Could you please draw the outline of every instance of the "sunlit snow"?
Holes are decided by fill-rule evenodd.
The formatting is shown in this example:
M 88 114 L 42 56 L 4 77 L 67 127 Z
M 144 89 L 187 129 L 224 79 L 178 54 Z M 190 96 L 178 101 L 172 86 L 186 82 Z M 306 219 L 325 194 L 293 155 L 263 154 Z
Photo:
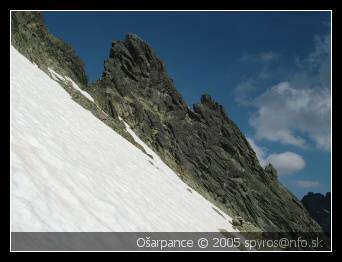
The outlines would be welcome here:
M 58 80 L 67 82 L 71 84 L 73 88 L 77 90 L 84 96 L 91 101 L 94 102 L 94 100 L 91 96 L 90 94 L 85 91 L 84 91 L 70 78 L 66 76 L 67 77 L 64 77 L 60 75 L 52 69 L 50 68 L 48 69 L 53 79 L 58 81 Z
M 71 99 L 70 95 L 55 81 L 11 47 L 11 231 L 18 231 L 218 231 L 222 229 L 235 232 L 230 222 L 231 218 L 222 212 L 222 216 L 215 211 L 212 204 L 182 182 L 176 174 L 162 162 L 160 158 L 140 140 L 126 124 L 126 128 L 154 159 L 151 158 L 115 132 Z

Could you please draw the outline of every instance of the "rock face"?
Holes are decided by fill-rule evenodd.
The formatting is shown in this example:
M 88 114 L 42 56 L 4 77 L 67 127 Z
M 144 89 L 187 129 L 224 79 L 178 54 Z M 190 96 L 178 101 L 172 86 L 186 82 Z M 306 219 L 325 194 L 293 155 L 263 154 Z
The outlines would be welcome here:
M 116 130 L 123 132 L 120 118 L 126 121 L 140 138 L 156 152 L 179 176 L 184 182 L 232 216 L 238 217 L 264 231 L 288 231 L 292 232 L 305 231 L 321 231 L 320 227 L 310 216 L 299 200 L 278 182 L 276 170 L 270 165 L 264 169 L 260 166 L 255 153 L 240 130 L 228 116 L 223 107 L 207 94 L 202 95 L 200 102 L 189 108 L 168 76 L 165 65 L 148 44 L 136 35 L 128 33 L 124 41 L 112 41 L 109 57 L 104 63 L 103 77 L 88 87 L 82 61 L 60 40 L 56 40 L 45 28 L 41 14 L 36 12 L 12 12 L 12 44 L 22 53 L 42 68 L 51 67 L 60 74 L 70 76 L 92 95 L 98 107 L 108 115 Z M 90 108 L 95 115 L 102 113 Z
M 47 31 L 41 11 L 40 12 L 14 11 L 16 12 L 11 12 L 11 39 L 12 45 L 31 61 L 39 66 L 43 70 L 47 73 L 47 67 L 51 68 L 61 75 L 67 75 L 76 81 L 79 85 L 83 87 L 87 85 L 87 78 L 84 69 L 84 64 L 80 58 L 76 54 L 73 48 Z
M 260 166 L 255 153 L 237 126 L 229 118 L 223 107 L 207 94 L 202 95 L 200 103 L 194 105 L 191 109 L 186 104 L 168 76 L 165 65 L 146 42 L 134 34 L 127 34 L 125 41 L 114 41 L 110 49 L 109 58 L 105 61 L 103 76 L 92 87 L 97 103 L 109 114 L 123 118 L 144 141 L 155 150 L 168 165 L 179 173 L 181 178 L 193 188 L 201 193 L 214 203 L 231 214 L 240 216 L 265 231 L 320 231 L 319 227 L 311 218 L 300 202 L 278 182 L 276 171 L 270 164 L 264 169 Z
M 328 232 L 327 233 L 331 231 L 331 193 L 327 192 L 325 196 L 323 194 L 310 192 L 304 196 L 301 201 L 304 206 L 315 220 L 322 228 L 324 232 Z

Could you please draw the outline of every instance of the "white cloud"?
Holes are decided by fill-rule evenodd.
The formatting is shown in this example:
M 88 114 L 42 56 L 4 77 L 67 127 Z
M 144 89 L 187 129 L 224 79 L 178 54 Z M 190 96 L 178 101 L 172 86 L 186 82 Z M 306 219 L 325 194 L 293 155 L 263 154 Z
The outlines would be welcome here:
M 270 155 L 266 158 L 266 162 L 272 164 L 277 170 L 280 176 L 281 175 L 289 175 L 293 173 L 301 170 L 305 168 L 306 164 L 305 161 L 302 156 L 292 152 L 284 152 L 279 154 L 275 153 L 274 153 Z
M 261 166 L 264 167 L 268 164 L 265 158 L 266 153 L 266 149 L 261 147 L 257 145 L 253 139 L 249 137 L 246 137 L 247 140 L 256 154 L 257 157 Z
M 304 180 L 298 180 L 297 182 L 296 180 L 296 185 L 301 188 L 307 189 L 310 188 L 315 188 L 320 186 L 320 183 L 318 181 Z
M 256 77 L 240 83 L 235 90 L 235 99 L 240 105 L 256 107 L 256 111 L 252 115 L 248 122 L 255 128 L 255 137 L 258 139 L 263 139 L 284 144 L 297 146 L 303 148 L 308 147 L 308 141 L 312 141 L 319 150 L 330 151 L 331 139 L 331 63 L 330 33 L 323 36 L 314 36 L 314 49 L 304 58 L 296 58 L 295 71 L 287 76 L 287 80 L 279 83 L 267 89 L 257 96 L 255 86 L 262 87 L 262 80 L 271 77 L 275 77 L 275 74 L 269 74 L 265 65 L 272 69 L 269 62 L 278 59 L 280 56 L 273 52 L 262 52 L 254 55 L 248 54 L 244 55 L 244 60 L 263 61 L 263 66 L 261 66 L 261 72 Z
M 252 138 L 246 137 L 249 143 L 255 152 L 261 166 L 264 167 L 270 163 L 277 169 L 279 175 L 289 175 L 304 169 L 306 165 L 305 161 L 301 155 L 297 154 L 289 151 L 281 153 L 273 153 L 267 156 L 267 151 L 265 148 L 258 146 Z
M 307 134 L 316 144 L 318 148 L 329 151 L 330 149 L 330 129 L 331 131 L 330 114 L 331 102 L 329 89 L 298 89 L 292 88 L 288 82 L 283 82 L 265 91 L 262 95 L 255 100 L 257 110 L 250 119 L 250 123 L 255 129 L 257 138 L 261 138 L 269 140 L 302 147 L 306 146 L 306 139 L 298 134 Z

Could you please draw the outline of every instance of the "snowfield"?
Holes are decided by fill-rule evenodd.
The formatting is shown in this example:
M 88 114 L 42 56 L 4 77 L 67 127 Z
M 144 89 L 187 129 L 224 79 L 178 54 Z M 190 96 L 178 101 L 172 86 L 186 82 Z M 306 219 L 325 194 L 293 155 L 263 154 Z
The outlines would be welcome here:
M 232 232 L 231 218 L 220 211 L 222 215 L 215 211 L 213 205 L 183 183 L 173 171 L 165 165 L 157 155 L 142 142 L 126 124 L 126 128 L 154 159 L 152 159 L 107 126 L 71 99 L 70 95 L 54 80 L 30 62 L 11 46 L 11 205 L 11 231 L 59 232 L 64 231 L 72 232 L 151 231 L 181 232 L 180 231 L 216 232 L 222 229 Z M 74 87 L 80 89 L 71 79 L 54 74 L 55 79 L 59 77 L 72 81 Z M 93 101 L 90 95 L 86 93 L 88 98 Z

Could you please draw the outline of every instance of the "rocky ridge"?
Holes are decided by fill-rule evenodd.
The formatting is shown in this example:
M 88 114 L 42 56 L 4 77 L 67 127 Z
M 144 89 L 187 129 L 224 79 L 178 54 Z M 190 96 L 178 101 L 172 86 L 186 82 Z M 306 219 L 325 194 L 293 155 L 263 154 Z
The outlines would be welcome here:
M 40 12 L 14 11 L 16 12 L 11 12 L 11 41 L 12 45 L 31 61 L 40 67 L 44 71 L 48 73 L 48 68 L 51 68 L 61 75 L 67 75 L 80 85 L 87 86 L 87 77 L 84 68 L 84 63 L 77 55 L 72 47 L 50 33 L 45 26 L 44 21 L 43 14 Z
M 304 206 L 308 211 L 309 213 L 322 228 L 324 232 L 329 233 L 331 230 L 331 193 L 327 192 L 325 195 L 318 193 L 309 192 L 303 197 L 301 201 Z
M 279 183 L 275 169 L 270 165 L 264 169 L 260 166 L 255 153 L 244 136 L 234 122 L 229 118 L 222 105 L 218 104 L 209 94 L 202 95 L 200 102 L 189 108 L 168 76 L 165 65 L 152 49 L 150 45 L 136 35 L 129 33 L 124 41 L 113 41 L 109 53 L 109 57 L 104 64 L 104 71 L 101 79 L 91 86 L 95 99 L 102 109 L 114 117 L 119 116 L 126 121 L 141 138 L 158 153 L 167 164 L 179 173 L 181 178 L 192 187 L 228 213 L 233 215 L 240 216 L 265 231 L 320 231 L 319 227 L 311 218 L 298 199 Z
M 112 41 L 108 59 L 105 61 L 103 75 L 96 83 L 88 85 L 81 61 L 71 49 L 65 47 L 60 40 L 55 40 L 45 28 L 41 14 L 37 12 L 12 12 L 12 43 L 18 50 L 43 69 L 52 68 L 62 75 L 67 75 L 79 83 L 81 88 L 87 90 L 95 100 L 95 104 L 90 104 L 77 94 L 75 100 L 103 121 L 101 111 L 105 112 L 107 121 L 111 122 L 114 130 L 125 136 L 131 141 L 120 120 L 123 119 L 145 143 L 155 150 L 165 163 L 178 173 L 182 180 L 230 215 L 241 217 L 240 221 L 245 221 L 264 231 L 312 232 L 321 230 L 317 223 L 312 219 L 299 200 L 279 183 L 276 170 L 270 165 L 264 169 L 260 166 L 255 153 L 240 130 L 228 116 L 223 107 L 207 94 L 202 95 L 200 102 L 189 108 L 168 76 L 165 65 L 148 43 L 134 34 L 128 33 L 124 41 Z M 59 59 L 54 57 L 61 52 Z

